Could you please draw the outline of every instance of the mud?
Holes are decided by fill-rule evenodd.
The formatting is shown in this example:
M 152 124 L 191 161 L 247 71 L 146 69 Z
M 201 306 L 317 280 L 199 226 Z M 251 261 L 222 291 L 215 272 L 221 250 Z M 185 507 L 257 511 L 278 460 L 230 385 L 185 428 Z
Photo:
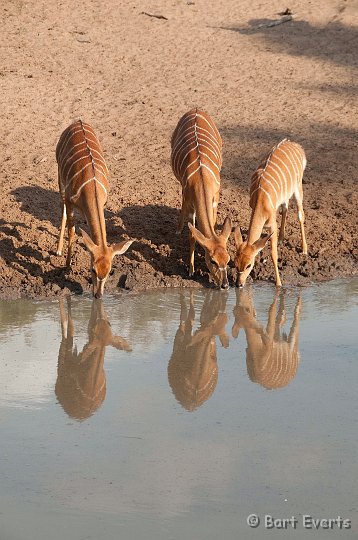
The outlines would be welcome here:
M 163 17 L 150 17 L 133 1 L 90 3 L 75 6 L 70 0 L 29 3 L 5 0 L 0 7 L 2 30 L 0 38 L 0 104 L 2 112 L 0 151 L 0 296 L 4 298 L 57 296 L 68 292 L 77 293 L 90 290 L 89 257 L 80 238 L 76 245 L 72 269 L 64 268 L 65 258 L 54 255 L 60 219 L 60 204 L 54 148 L 63 129 L 79 116 L 92 124 L 102 144 L 110 172 L 111 191 L 106 211 L 109 243 L 129 236 L 137 239 L 125 256 L 117 257 L 105 290 L 208 285 L 208 277 L 201 250 L 197 249 L 195 279 L 188 279 L 188 247 L 186 230 L 180 238 L 174 234 L 180 206 L 180 188 L 170 169 L 170 137 L 181 114 L 197 105 L 211 113 L 223 137 L 222 186 L 218 217 L 219 228 L 227 214 L 247 230 L 250 214 L 248 203 L 249 179 L 261 156 L 284 136 L 303 144 L 308 160 L 304 181 L 304 203 L 309 254 L 305 259 L 300 252 L 299 226 L 295 209 L 290 205 L 286 238 L 278 256 L 283 283 L 302 285 L 357 273 L 357 198 L 355 178 L 358 163 L 356 147 L 357 123 L 357 2 L 291 2 L 292 20 L 272 27 L 271 23 L 281 18 L 282 2 L 221 0 L 209 4 L 203 0 L 170 3 L 160 0 L 146 3 L 145 12 Z M 253 272 L 253 279 L 273 281 L 273 267 L 266 247 Z M 234 255 L 233 238 L 229 248 Z

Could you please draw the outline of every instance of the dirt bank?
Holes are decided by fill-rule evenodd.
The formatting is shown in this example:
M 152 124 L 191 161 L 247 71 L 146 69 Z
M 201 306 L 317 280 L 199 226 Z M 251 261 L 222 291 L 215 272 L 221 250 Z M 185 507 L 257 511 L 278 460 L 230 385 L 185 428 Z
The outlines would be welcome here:
M 1 138 L 0 143 L 0 297 L 26 296 L 41 297 L 89 290 L 89 258 L 80 239 L 76 246 L 72 270 L 64 269 L 64 259 L 54 254 L 60 219 L 60 206 L 54 148 L 63 129 L 79 116 L 93 125 L 103 145 L 110 174 L 111 191 L 106 213 L 109 242 L 128 236 L 137 239 L 125 256 L 116 258 L 106 291 L 122 287 L 135 290 L 147 287 L 207 285 L 208 280 L 200 249 L 197 256 L 196 280 L 187 279 L 187 238 L 175 236 L 181 190 L 170 169 L 170 136 L 180 116 L 196 104 L 211 113 L 223 137 L 224 159 L 218 223 L 228 214 L 246 230 L 249 219 L 248 195 L 249 179 L 262 154 L 286 135 L 302 144 L 309 159 L 304 179 L 304 203 L 309 256 L 305 260 L 300 253 L 299 228 L 295 210 L 289 211 L 286 241 L 280 251 L 280 269 L 285 284 L 308 284 L 312 282 L 357 273 L 357 197 L 355 180 L 357 167 L 357 89 L 356 82 L 358 34 L 357 1 L 291 2 L 292 20 L 276 25 L 287 5 L 279 1 L 220 0 L 208 3 L 204 0 L 169 2 L 163 0 L 138 2 L 108 0 L 75 5 L 69 0 L 29 3 L 6 0 L 1 4 L 0 71 Z M 257 279 L 273 280 L 273 269 L 266 249 L 252 274 Z

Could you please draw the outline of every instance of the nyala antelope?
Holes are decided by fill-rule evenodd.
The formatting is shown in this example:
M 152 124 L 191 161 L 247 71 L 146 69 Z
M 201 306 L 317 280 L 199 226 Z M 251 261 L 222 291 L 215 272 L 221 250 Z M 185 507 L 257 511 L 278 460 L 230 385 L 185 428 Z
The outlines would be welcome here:
M 230 259 L 226 246 L 232 227 L 230 219 L 226 217 L 220 236 L 215 231 L 220 188 L 220 172 L 222 164 L 222 144 L 221 137 L 213 121 L 208 114 L 196 108 L 189 111 L 180 119 L 171 139 L 171 161 L 173 172 L 182 185 L 182 205 L 177 230 L 179 235 L 188 219 L 190 253 L 189 276 L 194 275 L 194 251 L 196 240 L 205 250 L 205 260 L 211 277 L 219 288 L 228 288 L 227 265 Z M 197 229 L 195 226 L 197 220 Z
M 246 355 L 247 371 L 250 379 L 268 389 L 284 388 L 296 375 L 300 359 L 298 346 L 299 342 L 299 327 L 301 312 L 301 295 L 297 297 L 292 324 L 288 337 L 281 331 L 282 327 L 286 320 L 286 315 L 284 301 L 284 292 L 276 293 L 269 309 L 266 329 L 257 321 L 250 288 L 239 288 L 237 292 L 236 305 L 234 309 L 235 321 L 232 330 L 233 338 L 237 337 L 240 329 L 244 327 L 247 343 Z M 279 302 L 277 311 L 278 296 Z
M 109 189 L 108 178 L 108 171 L 100 144 L 93 130 L 88 124 L 78 120 L 67 128 L 62 134 L 56 147 L 56 157 L 58 165 L 58 174 L 59 188 L 62 200 L 62 220 L 57 251 L 57 255 L 62 255 L 63 242 L 66 223 L 68 228 L 68 239 L 67 266 L 71 265 L 72 248 L 75 236 L 74 215 L 74 208 L 77 208 L 86 220 L 91 234 L 81 231 L 84 242 L 91 255 L 91 266 L 93 290 L 93 295 L 99 299 L 103 294 L 105 282 L 111 270 L 113 256 L 125 253 L 134 240 L 127 240 L 108 246 L 106 236 L 106 228 L 104 214 L 104 207 L 106 203 Z
M 276 282 L 276 286 L 281 286 L 281 281 L 278 269 L 277 241 L 283 242 L 288 204 L 291 197 L 295 199 L 297 206 L 301 232 L 303 254 L 307 255 L 307 246 L 304 228 L 304 222 L 302 178 L 306 163 L 305 153 L 302 147 L 297 143 L 284 139 L 272 149 L 268 155 L 264 158 L 251 178 L 250 195 L 250 206 L 252 211 L 247 238 L 244 242 L 238 225 L 235 229 L 234 234 L 236 249 L 236 255 L 234 261 L 238 273 L 237 284 L 243 286 L 254 265 L 255 257 L 264 247 L 270 238 L 271 244 L 271 255 L 274 267 Z M 276 212 L 281 205 L 282 211 L 282 216 L 279 239 L 277 233 Z M 264 227 L 269 228 L 269 234 L 264 237 L 260 237 Z
M 229 338 L 225 329 L 228 319 L 226 312 L 227 293 L 211 290 L 206 293 L 200 316 L 200 328 L 193 333 L 195 315 L 194 300 L 194 293 L 190 292 L 190 305 L 188 310 L 183 292 L 180 296 L 180 324 L 174 339 L 173 352 L 168 365 L 168 380 L 174 395 L 179 403 L 188 411 L 195 410 L 211 397 L 217 385 L 218 375 L 216 336 L 218 336 L 222 346 L 226 348 L 229 346 Z
M 102 300 L 93 300 L 88 327 L 88 341 L 81 352 L 77 352 L 77 348 L 74 344 L 74 325 L 71 310 L 71 297 L 67 296 L 67 314 L 65 308 L 64 299 L 60 299 L 60 317 L 62 338 L 58 358 L 58 371 L 55 392 L 60 404 L 69 416 L 78 420 L 83 420 L 91 416 L 100 407 L 106 396 L 106 379 L 104 367 L 105 349 L 109 345 L 119 350 L 131 351 L 131 345 L 122 337 L 113 335 L 112 330 L 103 306 Z

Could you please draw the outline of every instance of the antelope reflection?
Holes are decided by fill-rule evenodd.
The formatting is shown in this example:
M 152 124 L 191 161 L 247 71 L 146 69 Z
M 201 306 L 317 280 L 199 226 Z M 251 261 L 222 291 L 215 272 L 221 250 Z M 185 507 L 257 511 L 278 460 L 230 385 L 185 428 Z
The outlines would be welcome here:
M 299 352 L 298 348 L 299 334 L 299 326 L 301 311 L 301 297 L 299 293 L 296 303 L 293 320 L 288 337 L 281 331 L 286 319 L 284 300 L 284 291 L 276 293 L 273 301 L 269 309 L 268 318 L 266 329 L 256 320 L 256 313 L 251 295 L 251 291 L 243 289 L 236 289 L 236 305 L 234 309 L 235 321 L 232 330 L 233 338 L 237 337 L 240 329 L 244 328 L 247 342 L 246 357 L 248 375 L 251 380 L 260 384 L 267 389 L 283 388 L 295 377 L 299 362 Z
M 190 293 L 190 302 L 188 310 L 184 294 L 180 294 L 180 324 L 175 336 L 173 347 L 173 352 L 168 365 L 168 380 L 174 395 L 178 402 L 188 411 L 194 411 L 210 398 L 216 387 L 218 378 L 218 373 L 216 343 L 215 337 L 218 336 L 222 345 L 227 348 L 229 344 L 229 338 L 225 331 L 225 327 L 228 319 L 226 312 L 227 293 L 217 291 L 210 291 L 206 293 L 200 316 L 200 327 L 193 335 L 193 328 L 195 317 L 195 311 L 193 299 L 193 292 Z
M 109 321 L 105 312 L 102 300 L 94 299 L 92 303 L 91 312 L 88 327 L 88 342 L 79 354 L 74 343 L 74 327 L 71 310 L 71 300 L 68 296 L 67 303 L 67 315 L 65 309 L 64 300 L 60 299 L 60 314 L 62 338 L 58 358 L 58 373 L 55 388 L 55 393 L 59 402 L 67 414 L 74 419 L 83 420 L 93 415 L 105 399 L 106 391 L 106 380 L 104 368 L 104 362 L 106 346 L 110 345 L 120 350 L 131 351 L 131 347 L 126 340 L 121 337 L 113 335 Z

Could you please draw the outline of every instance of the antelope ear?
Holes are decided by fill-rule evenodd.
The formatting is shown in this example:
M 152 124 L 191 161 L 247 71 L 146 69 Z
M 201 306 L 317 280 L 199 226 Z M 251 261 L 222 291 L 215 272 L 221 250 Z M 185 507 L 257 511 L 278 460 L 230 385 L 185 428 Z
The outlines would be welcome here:
M 238 224 L 234 229 L 234 237 L 236 248 L 240 248 L 239 247 L 243 242 L 240 226 Z
M 111 245 L 112 254 L 112 258 L 116 255 L 120 255 L 125 253 L 133 242 L 134 242 L 134 238 L 130 240 L 125 240 L 119 243 Z
M 232 231 L 232 223 L 230 218 L 228 217 L 227 216 L 223 224 L 221 236 L 225 239 L 226 243 Z
M 132 350 L 131 345 L 123 338 L 119 336 L 112 336 L 112 338 L 110 342 L 110 345 L 119 350 L 123 350 L 129 352 L 133 351 Z
M 237 322 L 234 322 L 232 329 L 232 337 L 236 339 L 238 337 L 239 333 L 241 327 L 240 326 Z
M 92 241 L 92 240 L 88 234 L 82 229 L 80 229 L 80 230 L 82 237 L 87 249 L 92 253 L 99 247 Z
M 194 238 L 200 245 L 207 249 L 209 249 L 209 240 L 198 230 L 189 222 L 188 223 L 188 227 Z
M 263 249 L 270 238 L 272 237 L 273 233 L 272 233 L 258 239 L 253 245 L 257 253 Z

